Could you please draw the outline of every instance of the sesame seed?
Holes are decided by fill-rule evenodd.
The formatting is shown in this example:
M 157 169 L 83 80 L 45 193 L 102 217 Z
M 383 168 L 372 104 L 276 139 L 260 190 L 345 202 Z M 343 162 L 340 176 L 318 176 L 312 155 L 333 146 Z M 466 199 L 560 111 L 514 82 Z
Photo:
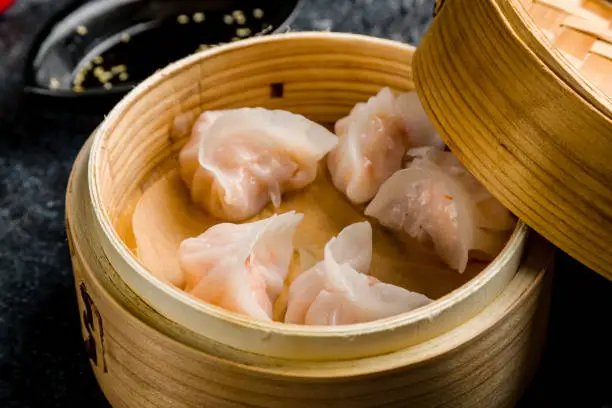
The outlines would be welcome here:
M 126 43 L 130 41 L 131 37 L 129 34 L 125 33 L 121 35 L 120 41 L 124 43 Z
M 83 25 L 79 25 L 76 29 L 77 34 L 83 36 L 88 34 L 88 28 Z
M 80 85 L 76 85 L 72 87 L 73 91 L 78 93 L 83 92 L 84 88 Z
M 258 8 L 253 10 L 253 16 L 258 19 L 259 19 L 263 18 L 264 14 L 263 10 L 262 10 Z
M 73 82 L 75 83 L 73 84 L 79 85 L 84 81 L 85 77 L 83 72 L 79 72 L 75 77 Z
M 232 14 L 234 18 L 238 24 L 243 25 L 246 23 L 246 18 L 243 11 L 239 10 L 237 10 L 232 13 Z
M 93 72 L 94 74 L 94 76 L 98 77 L 104 74 L 104 69 L 101 67 L 96 67 Z
M 122 64 L 122 65 L 113 66 L 111 69 L 111 72 L 115 74 L 122 73 L 122 72 L 126 72 L 127 68 L 126 66 Z
M 234 42 L 239 41 L 242 39 L 239 37 L 232 37 L 231 41 Z
M 206 44 L 201 44 L 198 49 L 197 51 L 202 51 L 208 49 L 210 46 Z
M 236 33 L 238 37 L 243 37 L 241 38 L 248 37 L 251 33 L 251 32 L 250 28 L 240 28 L 236 30 Z
M 105 82 L 107 83 L 103 83 L 105 84 L 103 85 L 105 89 L 109 90 L 112 89 L 112 84 L 108 82 Z
M 177 22 L 180 24 L 187 24 L 189 21 L 189 17 L 186 15 L 179 15 L 177 18 Z
M 112 79 L 114 75 L 109 71 L 105 71 L 98 75 L 97 77 L 99 82 L 101 83 L 105 83 Z
M 129 77 L 127 73 L 125 72 L 123 72 L 119 74 L 119 77 L 120 81 L 127 81 Z
M 58 89 L 60 86 L 61 85 L 59 80 L 56 78 L 51 78 L 49 83 L 49 87 L 52 89 Z
M 94 64 L 98 64 L 98 65 L 103 63 L 103 57 L 99 56 L 98 56 L 93 59 Z
M 234 18 L 230 15 L 224 15 L 223 20 L 225 24 L 229 25 L 233 24 L 234 20 Z
M 197 23 L 200 23 L 204 21 L 205 19 L 205 14 L 201 12 L 197 12 L 193 14 L 193 21 Z

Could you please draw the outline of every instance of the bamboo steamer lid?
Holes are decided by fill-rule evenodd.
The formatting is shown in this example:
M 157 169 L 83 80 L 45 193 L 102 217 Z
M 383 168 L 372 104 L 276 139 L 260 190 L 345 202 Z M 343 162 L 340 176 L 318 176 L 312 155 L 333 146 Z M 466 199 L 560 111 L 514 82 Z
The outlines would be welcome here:
M 430 117 L 443 138 L 471 172 L 507 207 L 540 234 L 585 265 L 612 280 L 612 161 L 609 157 L 612 150 L 612 4 L 603 0 L 437 0 L 435 20 L 418 47 L 413 63 L 417 90 Z

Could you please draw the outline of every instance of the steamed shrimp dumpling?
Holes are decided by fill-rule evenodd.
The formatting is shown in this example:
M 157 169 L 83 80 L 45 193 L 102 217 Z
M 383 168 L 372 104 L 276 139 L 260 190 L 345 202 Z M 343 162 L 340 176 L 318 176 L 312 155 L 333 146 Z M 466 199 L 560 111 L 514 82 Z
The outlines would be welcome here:
M 264 321 L 272 321 L 273 305 L 283 288 L 293 254 L 293 236 L 304 215 L 292 211 L 281 215 L 276 215 L 256 222 L 241 224 L 224 223 L 215 225 L 199 236 L 187 239 L 181 243 L 179 251 L 179 262 L 184 273 L 186 282 L 185 291 L 197 298 L 230 311 Z
M 285 322 L 293 324 L 320 325 L 342 325 L 366 322 L 393 316 L 428 304 L 431 300 L 425 296 L 393 285 L 383 283 L 368 274 L 372 257 L 372 230 L 370 224 L 366 221 L 349 225 L 335 238 L 327 243 L 324 253 L 324 259 L 299 276 L 290 286 Z
M 403 232 L 423 243 L 432 243 L 437 253 L 448 266 L 460 272 L 464 272 L 471 256 L 489 260 L 496 256 L 502 249 L 508 237 L 508 232 L 515 226 L 515 219 L 463 166 L 453 153 L 428 147 L 414 149 L 409 152 L 414 158 L 405 169 L 398 171 L 382 185 L 378 193 L 366 209 L 365 214 L 378 220 L 381 224 L 394 230 Z
M 328 156 L 327 163 L 334 185 L 347 196 L 350 201 L 357 204 L 365 203 L 373 197 L 382 183 L 397 170 L 401 168 L 402 162 L 407 146 L 400 118 L 395 113 L 395 97 L 389 88 L 383 88 L 377 95 L 371 98 L 365 103 L 358 103 L 352 110 L 348 116 L 341 119 L 335 124 L 335 131 L 340 141 Z
M 416 92 L 412 92 L 402 93 L 397 97 L 395 106 L 397 114 L 401 117 L 405 133 L 409 140 L 410 148 L 425 147 L 433 147 L 440 150 L 444 150 L 445 144 L 435 129 L 432 123 L 429 119 L 420 101 Z
M 271 201 L 276 208 L 280 205 L 283 193 L 304 188 L 315 180 L 317 173 L 317 164 L 337 143 L 337 137 L 322 126 L 300 115 L 278 110 L 268 110 L 261 108 L 243 108 L 226 111 L 205 112 L 194 126 L 191 139 L 181 152 L 179 158 L 182 178 L 189 187 L 192 200 L 199 204 L 208 212 L 218 218 L 234 222 L 243 221 L 257 214 Z
M 377 95 L 372 97 L 366 102 L 356 104 L 349 114 L 336 123 L 335 130 L 340 142 L 328 156 L 327 164 L 335 186 L 346 195 L 351 202 L 362 205 L 373 198 L 384 181 L 402 167 L 405 153 L 411 147 L 430 146 L 442 149 L 444 145 L 427 116 L 415 92 L 402 93 L 397 96 L 386 86 Z
M 202 138 L 208 131 L 214 122 L 221 116 L 230 111 L 208 111 L 201 114 L 194 123 L 191 131 L 191 135 L 187 143 L 184 145 L 179 154 L 179 170 L 181 177 L 186 184 L 190 187 L 192 197 L 200 195 L 193 189 L 198 187 L 198 182 L 201 177 L 201 171 L 198 157 L 200 148 L 200 142 Z M 179 118 L 175 118 L 176 123 Z M 183 124 L 180 126 L 184 128 Z

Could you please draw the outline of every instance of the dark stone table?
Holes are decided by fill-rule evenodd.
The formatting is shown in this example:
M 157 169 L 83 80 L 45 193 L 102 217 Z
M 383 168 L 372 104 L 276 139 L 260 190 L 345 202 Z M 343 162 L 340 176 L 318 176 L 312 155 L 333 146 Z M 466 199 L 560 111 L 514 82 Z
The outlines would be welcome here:
M 101 120 L 104 112 L 90 113 L 60 104 L 41 105 L 19 100 L 23 59 L 36 28 L 68 0 L 17 0 L 17 4 L 5 15 L 0 17 L 0 407 L 108 407 L 91 373 L 81 340 L 78 315 L 64 227 L 64 192 L 71 165 L 84 140 Z M 612 284 L 560 253 L 554 284 L 554 292 L 547 349 L 539 373 L 520 404 L 521 408 L 565 407 L 601 408 L 612 402 L 611 374 L 612 354 L 610 330 L 612 307 Z M 395 39 L 416 44 L 431 20 L 432 0 L 309 0 L 291 28 L 357 32 Z

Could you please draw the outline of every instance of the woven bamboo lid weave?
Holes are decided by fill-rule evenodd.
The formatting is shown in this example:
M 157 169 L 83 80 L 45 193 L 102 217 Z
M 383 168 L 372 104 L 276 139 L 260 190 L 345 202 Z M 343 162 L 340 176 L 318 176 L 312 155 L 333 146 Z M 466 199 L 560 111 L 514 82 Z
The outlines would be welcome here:
M 436 18 L 417 49 L 414 65 L 416 87 L 427 111 L 443 138 L 471 172 L 505 205 L 530 226 L 558 247 L 600 274 L 612 278 L 612 2 L 601 0 L 437 0 Z

